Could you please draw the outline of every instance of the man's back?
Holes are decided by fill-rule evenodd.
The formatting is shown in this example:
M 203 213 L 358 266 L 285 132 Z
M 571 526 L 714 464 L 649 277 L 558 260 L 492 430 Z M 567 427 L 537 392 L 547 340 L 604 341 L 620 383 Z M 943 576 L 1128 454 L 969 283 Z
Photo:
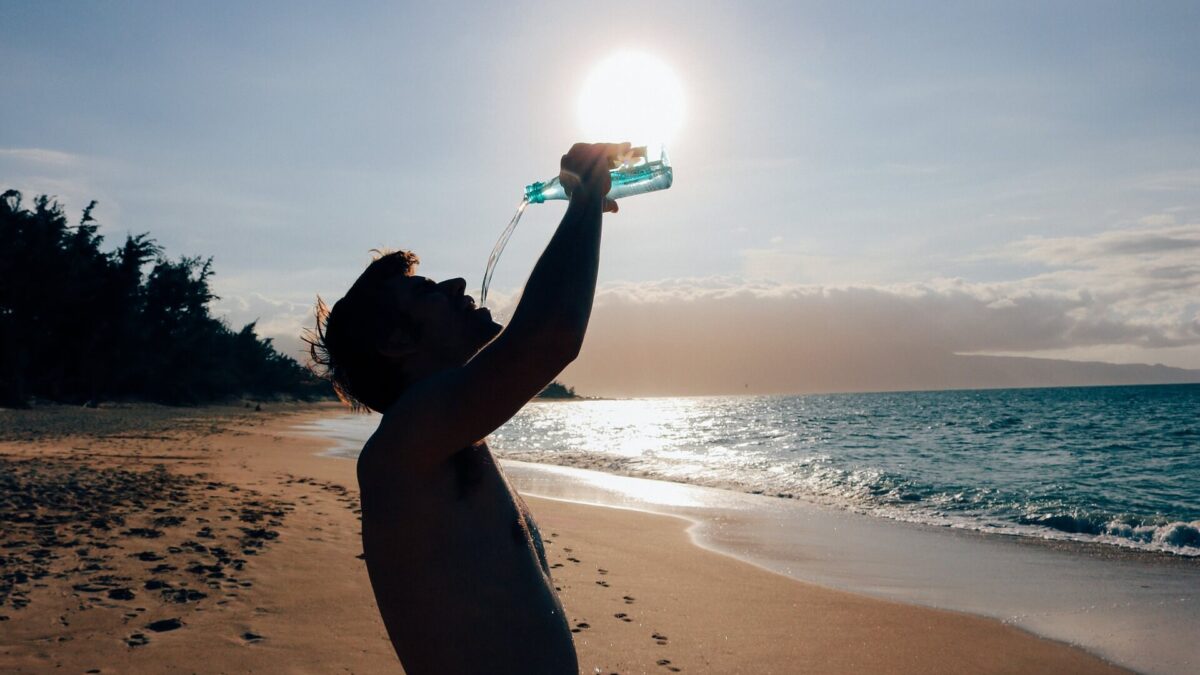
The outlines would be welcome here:
M 408 466 L 392 457 L 385 461 L 375 461 L 393 450 L 372 439 L 359 459 L 359 480 L 362 493 L 364 550 L 372 584 L 388 633 L 409 675 L 424 673 L 576 673 L 578 668 L 567 620 L 548 573 L 538 531 L 519 497 L 511 490 L 485 443 L 466 448 L 433 467 Z

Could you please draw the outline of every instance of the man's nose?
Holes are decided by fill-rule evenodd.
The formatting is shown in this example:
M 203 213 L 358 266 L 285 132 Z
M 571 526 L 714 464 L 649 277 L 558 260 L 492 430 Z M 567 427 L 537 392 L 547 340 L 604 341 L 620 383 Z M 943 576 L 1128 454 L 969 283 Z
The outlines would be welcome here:
M 438 286 L 448 295 L 452 297 L 460 296 L 464 293 L 466 286 L 466 281 L 462 278 L 455 278 L 453 279 L 449 279 L 439 283 Z

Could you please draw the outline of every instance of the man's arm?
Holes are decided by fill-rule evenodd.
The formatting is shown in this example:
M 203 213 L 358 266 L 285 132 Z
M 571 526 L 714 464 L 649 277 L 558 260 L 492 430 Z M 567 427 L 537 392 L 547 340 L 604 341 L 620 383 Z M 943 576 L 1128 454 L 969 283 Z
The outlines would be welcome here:
M 532 272 L 509 326 L 466 365 L 436 374 L 410 387 L 385 417 L 378 433 L 391 450 L 408 455 L 407 461 L 436 462 L 493 432 L 550 382 L 579 354 L 591 312 L 597 276 L 603 211 L 617 209 L 605 196 L 610 188 L 609 170 L 619 156 L 629 150 L 629 144 L 576 144 L 562 159 L 560 179 L 572 196 L 566 214 Z

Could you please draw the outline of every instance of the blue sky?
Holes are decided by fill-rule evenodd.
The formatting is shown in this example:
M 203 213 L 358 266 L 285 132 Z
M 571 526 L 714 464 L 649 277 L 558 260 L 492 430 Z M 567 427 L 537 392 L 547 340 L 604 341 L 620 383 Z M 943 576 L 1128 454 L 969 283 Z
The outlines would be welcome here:
M 670 147 L 677 180 L 671 191 L 631 199 L 607 225 L 601 287 L 641 303 L 694 302 L 712 288 L 736 289 L 751 304 L 767 295 L 855 291 L 888 298 L 965 293 L 989 313 L 1037 306 L 952 347 L 958 353 L 988 352 L 1200 366 L 1200 167 L 1199 6 L 1194 3 L 621 3 L 355 3 L 347 7 L 278 3 L 33 3 L 2 1 L 6 37 L 0 43 L 8 93 L 0 110 L 0 183 L 31 193 L 55 193 L 76 213 L 93 197 L 112 245 L 127 232 L 149 231 L 172 254 L 214 255 L 221 310 L 235 323 L 254 320 L 289 346 L 316 292 L 335 299 L 353 280 L 375 246 L 417 250 L 429 276 L 463 276 L 477 289 L 488 252 L 528 182 L 554 175 L 560 153 L 581 136 L 575 110 L 581 80 L 592 65 L 622 47 L 649 51 L 675 68 L 687 97 L 687 123 Z M 516 293 L 563 209 L 559 204 L 530 208 L 494 282 L 500 295 Z M 1028 327 L 1053 324 L 1056 335 L 1026 334 Z

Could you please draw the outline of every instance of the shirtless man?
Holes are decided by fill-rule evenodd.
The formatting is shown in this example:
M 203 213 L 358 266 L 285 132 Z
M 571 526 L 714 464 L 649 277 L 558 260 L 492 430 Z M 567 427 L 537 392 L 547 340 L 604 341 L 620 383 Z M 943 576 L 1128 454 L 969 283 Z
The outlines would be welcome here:
M 412 274 L 417 257 L 402 250 L 376 259 L 328 314 L 319 310 L 314 353 L 345 400 L 384 413 L 380 425 L 361 453 L 357 466 L 363 511 L 362 533 L 367 567 L 379 609 L 393 645 L 406 673 L 578 673 L 577 661 L 567 620 L 551 579 L 540 534 L 523 500 L 509 485 L 483 439 L 509 419 L 578 355 L 588 323 L 596 283 L 603 211 L 616 212 L 616 204 L 605 197 L 610 188 L 609 168 L 630 150 L 629 144 L 576 144 L 562 157 L 560 178 L 571 197 L 565 216 L 534 269 L 509 325 L 503 329 L 465 293 L 463 278 L 437 282 Z

